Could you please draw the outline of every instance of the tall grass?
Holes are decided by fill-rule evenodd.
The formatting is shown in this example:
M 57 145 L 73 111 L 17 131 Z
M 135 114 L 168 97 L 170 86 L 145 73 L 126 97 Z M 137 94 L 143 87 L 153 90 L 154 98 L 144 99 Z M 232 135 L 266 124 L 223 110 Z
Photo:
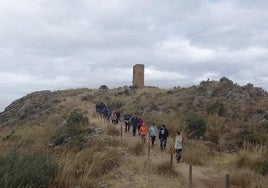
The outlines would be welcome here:
M 204 145 L 202 142 L 195 140 L 188 140 L 184 139 L 184 144 L 182 152 L 182 158 L 183 162 L 190 163 L 191 163 L 194 165 L 204 165 L 207 160 L 209 151 L 208 150 Z
M 231 180 L 230 178 L 231 185 L 232 185 L 244 188 L 249 188 L 258 187 L 260 186 L 258 182 L 259 182 L 259 178 L 257 174 L 252 171 L 248 169 L 241 169 L 232 173 L 231 174 Z
M 74 185 L 84 187 L 91 187 L 97 184 L 97 179 L 115 169 L 120 165 L 120 159 L 119 154 L 117 150 L 105 150 L 97 152 L 92 152 L 91 148 L 80 152 L 72 152 L 70 151 L 66 152 L 65 157 L 60 159 L 59 162 L 61 167 L 61 171 L 57 174 L 56 183 L 60 188 L 65 186 L 69 187 Z

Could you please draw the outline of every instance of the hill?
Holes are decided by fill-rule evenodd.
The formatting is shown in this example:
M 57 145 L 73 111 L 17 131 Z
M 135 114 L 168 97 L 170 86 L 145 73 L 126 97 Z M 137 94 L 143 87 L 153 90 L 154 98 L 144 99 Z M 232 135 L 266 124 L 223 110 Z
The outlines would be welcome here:
M 70 187 L 74 186 L 87 187 L 159 187 L 169 181 L 173 182 L 166 186 L 171 188 L 175 182 L 182 187 L 187 185 L 183 171 L 176 168 L 174 172 L 170 166 L 165 167 L 163 163 L 170 158 L 169 153 L 172 149 L 172 136 L 176 129 L 182 131 L 184 136 L 183 162 L 204 168 L 207 174 L 209 170 L 222 175 L 233 171 L 231 184 L 241 186 L 247 178 L 251 185 L 264 185 L 267 181 L 266 175 L 268 170 L 267 159 L 268 154 L 267 147 L 268 117 L 268 95 L 266 91 L 249 84 L 242 86 L 237 85 L 227 78 L 223 78 L 218 81 L 203 81 L 199 85 L 186 88 L 175 87 L 171 89 L 161 89 L 153 87 L 136 88 L 131 86 L 112 89 L 105 87 L 98 89 L 89 89 L 85 88 L 60 91 L 40 91 L 32 93 L 13 102 L 0 115 L 0 132 L 2 161 L 9 158 L 10 152 L 14 150 L 22 156 L 41 152 L 52 157 L 58 166 L 56 171 L 49 176 L 50 181 L 45 185 L 51 187 Z M 168 142 L 170 151 L 164 154 L 155 149 L 151 150 L 152 156 L 148 163 L 146 152 L 146 146 L 140 144 L 139 139 L 133 138 L 128 132 L 120 139 L 120 125 L 112 125 L 99 117 L 95 112 L 95 104 L 101 101 L 104 102 L 111 111 L 119 111 L 123 114 L 128 113 L 142 117 L 147 125 L 154 122 L 158 125 L 165 124 L 170 131 L 171 135 Z M 210 175 L 207 179 L 200 174 L 198 182 L 205 187 L 221 187 L 222 181 Z M 164 180 L 154 183 L 164 175 L 160 172 L 165 171 Z M 122 184 L 116 181 L 119 178 Z M 179 167 L 183 169 L 183 164 Z

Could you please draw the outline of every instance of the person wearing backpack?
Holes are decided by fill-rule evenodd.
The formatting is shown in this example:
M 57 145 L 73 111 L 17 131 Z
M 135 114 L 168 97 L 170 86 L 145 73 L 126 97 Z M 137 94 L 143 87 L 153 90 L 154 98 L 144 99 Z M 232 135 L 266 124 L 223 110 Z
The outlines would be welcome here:
M 138 127 L 139 137 L 140 135 L 140 127 L 141 127 L 143 123 L 143 119 L 141 117 L 139 118 L 138 119 Z
M 152 147 L 154 147 L 154 145 L 157 134 L 158 131 L 156 126 L 155 123 L 151 123 L 153 124 L 149 127 L 149 134 L 151 141 Z
M 138 125 L 138 117 L 137 116 L 133 116 L 131 119 L 131 123 L 133 132 L 133 136 L 136 136 L 136 132 Z
M 132 116 L 128 113 L 127 113 L 123 116 L 124 118 L 125 128 L 125 132 L 129 132 L 130 128 L 130 125 L 131 121 L 130 123 L 131 117 Z
M 167 138 L 169 134 L 169 133 L 165 125 L 163 124 L 162 123 L 159 133 L 160 146 L 161 150 L 162 151 L 166 149 L 167 142 Z

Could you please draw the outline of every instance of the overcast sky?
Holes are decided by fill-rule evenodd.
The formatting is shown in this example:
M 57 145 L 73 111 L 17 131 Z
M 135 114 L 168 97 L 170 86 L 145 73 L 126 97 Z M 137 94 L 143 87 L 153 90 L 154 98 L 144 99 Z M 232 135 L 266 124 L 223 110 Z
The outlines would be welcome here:
M 47 90 L 54 90 L 85 87 L 90 88 L 96 88 L 104 84 L 111 88 L 123 86 L 132 84 L 132 70 L 134 64 L 145 64 L 145 85 L 156 86 L 163 88 L 171 88 L 175 86 L 185 87 L 199 84 L 203 80 L 218 80 L 224 76 L 241 85 L 251 83 L 255 86 L 268 90 L 268 0 L 263 0 L 0 0 L 0 112 L 13 101 L 34 91 Z

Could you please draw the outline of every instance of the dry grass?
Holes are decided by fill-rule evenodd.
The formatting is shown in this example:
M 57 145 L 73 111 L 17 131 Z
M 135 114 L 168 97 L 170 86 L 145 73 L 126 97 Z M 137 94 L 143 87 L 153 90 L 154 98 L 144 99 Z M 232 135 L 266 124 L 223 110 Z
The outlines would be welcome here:
M 132 153 L 137 156 L 144 155 L 145 153 L 145 145 L 141 142 L 137 142 L 133 145 L 130 145 L 128 149 L 129 152 Z
M 124 104 L 118 110 L 122 112 L 127 111 L 143 117 L 146 123 L 154 121 L 157 125 L 162 123 L 166 124 L 172 135 L 175 129 L 180 129 L 183 133 L 183 116 L 192 110 L 197 116 L 204 117 L 210 130 L 219 133 L 219 138 L 214 139 L 213 135 L 207 135 L 210 140 L 214 142 L 220 151 L 226 151 L 226 145 L 234 146 L 237 140 L 236 133 L 245 126 L 250 126 L 254 129 L 255 122 L 249 118 L 249 113 L 254 113 L 255 107 L 250 108 L 245 104 L 241 106 L 226 103 L 227 117 L 209 116 L 205 113 L 206 105 L 211 101 L 203 92 L 201 96 L 197 87 L 186 89 L 161 90 L 156 88 L 144 88 L 133 91 L 128 87 L 104 91 L 97 90 L 79 89 L 78 90 L 58 91 L 58 103 L 55 103 L 55 112 L 48 114 L 44 113 L 38 119 L 29 121 L 13 130 L 0 130 L 0 153 L 3 155 L 12 148 L 19 148 L 22 152 L 48 150 L 56 156 L 60 168 L 55 181 L 51 183 L 51 187 L 121 187 L 186 187 L 185 180 L 180 173 L 176 174 L 170 167 L 170 163 L 166 162 L 169 158 L 169 153 L 162 153 L 156 152 L 157 148 L 152 151 L 153 155 L 148 159 L 145 145 L 131 137 L 120 139 L 118 129 L 110 129 L 105 122 L 98 117 L 94 111 L 94 102 L 103 101 L 107 104 Z M 210 156 L 209 151 L 201 141 L 188 140 L 184 137 L 184 145 L 182 155 L 182 162 L 190 163 L 220 170 L 223 175 L 228 171 L 235 171 L 231 176 L 232 185 L 242 187 L 247 183 L 253 185 L 267 185 L 267 178 L 263 178 L 249 169 L 254 167 L 258 161 L 265 156 L 263 154 L 267 144 L 261 148 L 248 148 L 244 151 L 237 154 L 217 153 L 216 149 L 212 152 L 215 156 Z M 101 127 L 102 131 L 100 137 L 88 140 L 82 150 L 71 150 L 63 145 L 52 148 L 47 147 L 47 143 L 51 143 L 51 136 L 55 135 L 56 129 L 61 126 L 63 121 L 74 108 L 83 110 L 91 123 Z M 203 183 L 209 187 L 222 187 L 222 182 L 216 178 L 211 181 L 204 180 Z M 267 109 L 268 104 L 263 105 L 259 102 L 255 105 L 260 109 Z M 169 139 L 168 146 L 172 150 L 172 143 Z M 218 100 L 224 103 L 224 96 Z M 85 95 L 90 97 L 85 99 Z
M 252 171 L 248 169 L 243 169 L 236 171 L 232 173 L 231 172 L 230 179 L 231 185 L 232 185 L 244 188 L 250 188 L 259 187 L 259 176 L 255 173 Z
M 101 152 L 93 152 L 90 148 L 81 152 L 76 152 L 66 151 L 65 156 L 59 159 L 59 163 L 61 167 L 60 173 L 56 176 L 56 184 L 61 187 L 78 185 L 82 187 L 92 187 L 92 185 L 96 185 L 98 181 L 103 175 L 107 174 L 117 168 L 120 164 L 120 159 L 119 154 L 117 150 L 104 150 Z
M 209 151 L 204 145 L 202 142 L 193 140 L 186 140 L 185 138 L 184 143 L 184 145 L 182 155 L 182 160 L 187 163 L 191 163 L 194 165 L 204 165 L 207 160 L 209 156 L 208 155 Z
M 113 125 L 108 125 L 106 129 L 106 134 L 110 136 L 120 136 L 120 131 Z
M 161 176 L 168 177 L 176 177 L 178 173 L 175 169 L 174 165 L 171 165 L 170 161 L 165 161 L 161 163 L 156 165 L 155 171 L 156 173 L 157 174 Z

